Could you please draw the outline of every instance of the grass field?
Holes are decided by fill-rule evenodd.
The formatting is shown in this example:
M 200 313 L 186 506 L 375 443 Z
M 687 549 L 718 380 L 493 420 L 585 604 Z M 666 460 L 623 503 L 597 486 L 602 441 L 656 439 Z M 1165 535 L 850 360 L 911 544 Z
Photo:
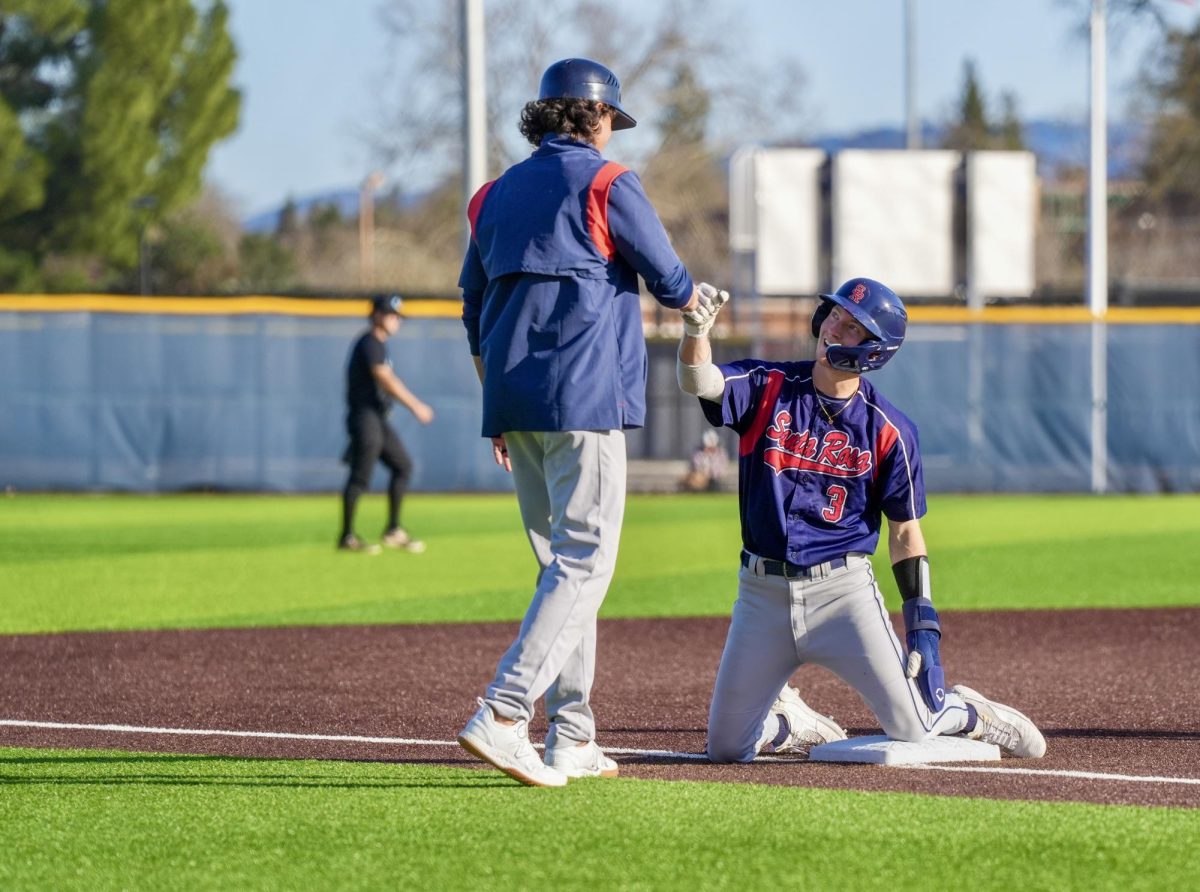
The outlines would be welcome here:
M 400 764 L 266 760 L 0 748 L 0 889 L 469 888 L 593 887 L 597 888 L 1006 889 L 1187 889 L 1200 869 L 1200 811 L 869 794 L 744 785 L 594 779 L 559 790 L 522 789 L 494 773 Z M 416 496 L 406 509 L 408 525 L 430 543 L 427 554 L 345 555 L 332 551 L 337 509 L 333 497 L 116 497 L 18 496 L 0 500 L 0 632 L 512 619 L 524 612 L 534 570 L 511 497 Z M 924 526 L 933 557 L 935 597 L 944 609 L 1198 605 L 1200 498 L 936 497 Z M 601 616 L 724 615 L 732 602 L 737 541 L 736 503 L 730 496 L 631 498 L 618 576 Z M 364 503 L 361 532 L 380 526 L 382 505 L 376 496 Z
M 0 614 L 0 634 L 63 630 L 501 620 L 519 618 L 527 605 L 535 569 L 511 496 L 440 496 L 413 497 L 406 507 L 406 524 L 430 543 L 426 555 L 388 553 L 372 558 L 333 551 L 338 505 L 333 497 L 192 496 L 140 497 L 21 496 L 0 500 L 0 552 L 5 604 Z M 1199 603 L 1200 497 L 940 497 L 934 497 L 924 527 L 931 553 L 935 598 L 943 609 L 1175 606 Z M 661 496 L 630 499 L 616 579 L 601 614 L 606 617 L 726 615 L 733 600 L 739 540 L 734 496 Z M 366 499 L 359 525 L 362 533 L 382 527 L 382 499 Z M 885 555 L 878 555 L 879 577 L 893 605 L 897 604 Z
M 417 889 L 880 889 L 1182 889 L 1192 887 L 1200 862 L 1195 811 L 980 800 L 717 784 L 592 779 L 555 791 L 520 788 L 495 773 L 392 764 L 246 760 L 110 752 L 0 751 L 4 845 L 0 855 L 0 888 L 13 889 Z

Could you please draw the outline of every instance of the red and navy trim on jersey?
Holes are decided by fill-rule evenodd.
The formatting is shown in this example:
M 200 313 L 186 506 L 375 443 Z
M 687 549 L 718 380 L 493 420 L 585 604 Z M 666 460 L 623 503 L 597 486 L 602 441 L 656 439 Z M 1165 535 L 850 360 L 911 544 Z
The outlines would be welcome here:
M 756 445 L 770 424 L 784 378 L 783 372 L 779 370 L 772 370 L 767 373 L 767 379 L 762 389 L 753 420 L 741 436 L 739 442 L 739 455 L 743 457 L 753 452 Z
M 883 516 L 895 521 L 919 518 L 927 507 L 915 425 L 862 378 L 857 392 L 832 419 L 821 409 L 812 381 L 812 362 L 783 363 L 750 359 L 719 366 L 725 378 L 725 390 L 720 402 L 700 401 L 710 423 L 727 426 L 739 433 L 739 493 L 744 548 L 760 556 L 805 565 L 820 563 L 850 552 L 873 553 L 877 547 Z

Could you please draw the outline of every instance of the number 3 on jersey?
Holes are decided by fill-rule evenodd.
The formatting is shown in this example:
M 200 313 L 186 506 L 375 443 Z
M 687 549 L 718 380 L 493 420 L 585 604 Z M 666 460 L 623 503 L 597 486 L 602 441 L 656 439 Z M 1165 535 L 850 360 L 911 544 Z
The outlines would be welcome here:
M 835 523 L 840 520 L 844 511 L 847 492 L 846 487 L 836 484 L 828 486 L 826 493 L 830 501 L 829 505 L 822 510 L 822 518 L 831 523 Z

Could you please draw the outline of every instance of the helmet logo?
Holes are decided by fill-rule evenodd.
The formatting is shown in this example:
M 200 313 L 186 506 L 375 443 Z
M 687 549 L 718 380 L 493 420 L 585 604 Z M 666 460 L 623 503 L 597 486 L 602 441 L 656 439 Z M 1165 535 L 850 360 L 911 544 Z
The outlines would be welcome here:
M 860 282 L 855 285 L 855 286 L 849 296 L 851 300 L 858 304 L 868 295 L 868 291 L 867 287 L 864 283 Z

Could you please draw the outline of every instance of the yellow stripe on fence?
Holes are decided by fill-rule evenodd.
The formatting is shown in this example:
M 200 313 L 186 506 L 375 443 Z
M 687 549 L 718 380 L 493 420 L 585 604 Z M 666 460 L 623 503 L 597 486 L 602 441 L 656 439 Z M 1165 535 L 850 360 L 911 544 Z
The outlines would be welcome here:
M 82 312 L 180 315 L 236 315 L 267 314 L 318 317 L 364 317 L 368 315 L 371 303 L 367 300 L 347 299 L 310 299 L 264 296 L 224 297 L 146 297 L 88 294 L 62 295 L 0 295 L 0 312 L 77 313 Z M 414 317 L 459 318 L 461 314 L 461 302 L 455 301 L 409 299 L 404 302 L 404 315 Z
M 369 301 L 358 299 L 312 299 L 265 296 L 221 297 L 150 297 L 86 294 L 59 295 L 0 295 L 0 312 L 27 312 L 76 313 L 81 312 L 186 315 L 233 315 L 266 314 L 318 317 L 365 317 L 369 311 Z M 964 307 L 910 306 L 910 321 L 917 324 L 1087 324 L 1095 319 L 1085 306 L 1024 306 L 988 307 L 975 312 Z M 1200 307 L 1157 307 L 1143 308 L 1111 307 L 1102 320 L 1110 324 L 1200 324 Z M 457 300 L 407 299 L 404 304 L 405 316 L 432 318 L 460 318 L 462 304 Z
M 1086 324 L 1097 320 L 1085 306 L 1031 306 L 987 307 L 975 312 L 964 307 L 918 307 L 909 307 L 909 322 L 920 324 L 1026 324 L 1043 325 L 1066 324 Z M 1110 324 L 1200 324 L 1200 307 L 1156 307 L 1142 308 L 1110 307 L 1102 320 Z

